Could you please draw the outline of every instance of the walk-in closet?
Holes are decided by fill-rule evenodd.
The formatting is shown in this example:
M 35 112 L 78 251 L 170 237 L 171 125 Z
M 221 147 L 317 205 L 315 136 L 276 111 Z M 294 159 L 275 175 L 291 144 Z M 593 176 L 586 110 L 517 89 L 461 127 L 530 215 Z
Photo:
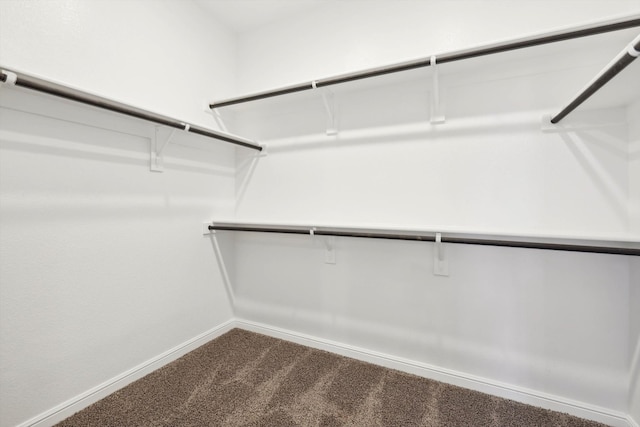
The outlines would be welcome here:
M 640 426 L 640 0 L 0 0 L 0 427 L 91 426 Z

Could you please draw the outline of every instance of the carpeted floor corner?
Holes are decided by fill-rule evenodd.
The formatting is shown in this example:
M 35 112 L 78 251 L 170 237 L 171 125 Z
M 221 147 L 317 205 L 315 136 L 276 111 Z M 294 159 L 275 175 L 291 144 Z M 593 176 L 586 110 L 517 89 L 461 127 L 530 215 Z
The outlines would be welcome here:
M 118 391 L 58 424 L 59 427 L 107 426 L 243 426 L 250 427 L 275 426 L 279 427 L 298 426 L 385 426 L 539 426 L 596 427 L 602 424 L 500 398 L 366 363 L 243 330 L 235 329 Z

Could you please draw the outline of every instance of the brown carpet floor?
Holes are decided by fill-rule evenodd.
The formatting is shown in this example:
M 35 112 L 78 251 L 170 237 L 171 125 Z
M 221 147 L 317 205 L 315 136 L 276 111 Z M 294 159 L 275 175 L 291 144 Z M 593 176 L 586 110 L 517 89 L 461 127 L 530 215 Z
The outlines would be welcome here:
M 58 426 L 279 426 L 367 426 L 541 426 L 596 427 L 602 424 L 500 398 L 366 363 L 243 330 L 235 329 L 62 421 Z

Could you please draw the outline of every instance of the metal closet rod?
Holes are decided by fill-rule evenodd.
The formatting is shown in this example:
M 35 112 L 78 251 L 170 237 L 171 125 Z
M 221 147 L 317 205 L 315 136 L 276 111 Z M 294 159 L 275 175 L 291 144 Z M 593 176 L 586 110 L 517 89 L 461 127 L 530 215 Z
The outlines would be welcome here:
M 622 52 L 615 57 L 613 61 L 598 74 L 567 106 L 551 119 L 551 123 L 555 124 L 559 122 L 601 88 L 637 58 L 640 54 L 640 35 L 638 35 Z
M 426 233 L 422 234 L 404 234 L 380 231 L 357 231 L 336 229 L 324 227 L 309 227 L 289 226 L 284 227 L 252 225 L 219 224 L 214 223 L 208 226 L 208 231 L 235 231 L 308 235 L 316 235 L 397 240 L 435 242 L 435 235 Z M 441 242 L 446 243 L 506 247 L 565 251 L 607 254 L 640 256 L 640 248 L 603 246 L 524 241 L 518 240 L 506 240 L 458 237 L 441 235 Z
M 189 124 L 164 116 L 133 107 L 104 98 L 73 89 L 48 81 L 8 70 L 3 68 L 0 72 L 0 81 L 7 84 L 18 86 L 85 104 L 162 125 L 187 131 L 196 134 L 256 150 L 262 151 L 263 147 L 255 142 L 247 139 Z
M 511 42 L 507 42 L 496 45 L 446 54 L 437 57 L 437 63 L 440 64 L 520 49 L 583 37 L 621 30 L 640 26 L 640 18 L 632 18 L 586 28 L 582 28 L 536 37 Z M 416 60 L 405 62 L 317 80 L 244 96 L 214 102 L 209 105 L 211 109 L 273 97 L 286 94 L 319 88 L 382 75 L 431 66 L 430 57 Z

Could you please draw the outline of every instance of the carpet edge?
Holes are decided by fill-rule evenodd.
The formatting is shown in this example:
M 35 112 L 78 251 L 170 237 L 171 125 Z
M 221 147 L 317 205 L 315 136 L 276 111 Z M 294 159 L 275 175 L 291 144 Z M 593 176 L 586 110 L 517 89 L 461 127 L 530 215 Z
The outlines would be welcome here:
M 16 426 L 17 427 L 48 427 L 52 426 L 94 403 L 137 380 L 154 371 L 174 361 L 197 348 L 237 327 L 236 319 L 230 319 L 160 354 L 88 390 Z
M 477 391 L 554 411 L 562 412 L 582 418 L 604 423 L 616 427 L 640 427 L 628 414 L 569 399 L 484 378 L 458 371 L 451 370 L 362 348 L 269 325 L 244 319 L 235 318 L 235 326 L 241 329 L 277 338 L 385 367 Z

